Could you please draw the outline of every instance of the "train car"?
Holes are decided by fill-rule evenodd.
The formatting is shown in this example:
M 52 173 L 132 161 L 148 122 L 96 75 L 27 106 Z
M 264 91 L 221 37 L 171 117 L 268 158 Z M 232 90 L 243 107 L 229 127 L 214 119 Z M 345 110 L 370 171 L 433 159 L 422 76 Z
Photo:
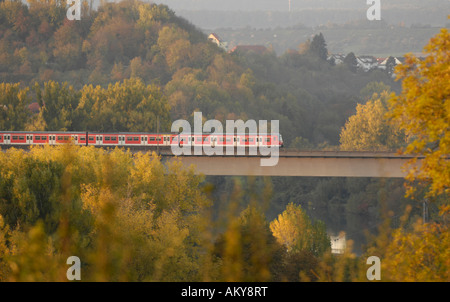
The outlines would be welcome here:
M 125 133 L 121 132 L 111 133 L 81 132 L 35 132 L 13 131 L 4 131 L 0 133 L 0 145 L 16 146 L 39 145 L 47 144 L 54 145 L 60 145 L 70 143 L 77 145 L 88 146 L 103 146 L 107 147 L 124 146 L 145 146 L 154 147 L 156 146 L 167 147 L 175 145 L 182 146 L 226 146 L 252 148 L 262 146 L 278 146 L 283 147 L 283 142 L 281 134 L 206 134 L 202 133 L 184 134 L 160 133 L 162 134 L 146 133 Z
M 190 135 L 186 134 L 173 135 L 170 141 L 170 145 L 187 146 L 225 146 L 223 147 L 231 146 L 238 147 L 255 148 L 261 146 L 283 146 L 283 141 L 280 134 L 224 134 L 220 135 L 216 134 L 194 134 Z
M 147 136 L 146 145 L 153 146 L 166 146 L 170 145 L 170 139 L 171 135 L 165 134 L 148 134 Z

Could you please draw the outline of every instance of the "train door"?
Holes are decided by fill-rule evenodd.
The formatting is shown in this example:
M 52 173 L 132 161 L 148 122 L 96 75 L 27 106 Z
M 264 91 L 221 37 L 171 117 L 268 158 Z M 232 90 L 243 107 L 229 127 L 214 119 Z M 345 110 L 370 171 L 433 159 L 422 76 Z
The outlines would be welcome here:
M 10 144 L 11 142 L 11 135 L 9 134 L 5 134 L 4 137 L 4 143 L 6 144 Z
M 168 136 L 163 136 L 163 145 L 166 146 L 170 144 L 170 137 Z
M 118 138 L 118 145 L 124 145 L 125 143 L 125 136 L 123 135 L 119 135 Z
M 49 143 L 50 145 L 54 145 L 56 142 L 56 138 L 54 134 L 49 134 L 48 139 L 49 137 Z
M 147 136 L 143 135 L 141 135 L 141 145 L 147 145 Z
M 31 144 L 33 143 L 33 135 L 31 134 L 26 134 L 26 144 L 30 145 Z
M 96 145 L 103 145 L 103 139 L 102 135 L 96 135 Z

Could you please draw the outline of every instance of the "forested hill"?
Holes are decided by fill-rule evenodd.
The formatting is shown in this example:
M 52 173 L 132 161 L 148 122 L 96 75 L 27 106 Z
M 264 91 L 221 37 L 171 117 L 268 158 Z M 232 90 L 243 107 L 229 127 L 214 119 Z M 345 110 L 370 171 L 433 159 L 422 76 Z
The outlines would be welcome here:
M 347 118 L 354 113 L 357 103 L 364 103 L 373 92 L 381 92 L 379 88 L 389 86 L 395 91 L 399 84 L 394 82 L 391 76 L 381 71 L 365 72 L 354 69 L 352 63 L 334 66 L 324 59 L 323 54 L 326 49 L 326 40 L 315 44 L 308 41 L 297 51 L 290 51 L 278 57 L 269 48 L 265 53 L 243 52 L 229 54 L 208 40 L 204 33 L 184 19 L 179 17 L 167 6 L 134 1 L 123 1 L 119 3 L 105 3 L 95 11 L 84 5 L 80 22 L 67 20 L 65 6 L 51 1 L 32 0 L 27 7 L 19 1 L 3 1 L 0 6 L 0 82 L 11 84 L 1 86 L 0 103 L 11 108 L 22 102 L 39 102 L 41 111 L 31 116 L 16 114 L 12 120 L 13 109 L 2 113 L 2 129 L 121 131 L 156 131 L 156 115 L 160 115 L 163 130 L 168 132 L 171 121 L 180 118 L 191 118 L 194 111 L 201 111 L 206 119 L 215 118 L 223 122 L 228 119 L 280 120 L 280 129 L 288 145 L 295 141 L 299 147 L 336 146 L 339 141 L 339 134 Z

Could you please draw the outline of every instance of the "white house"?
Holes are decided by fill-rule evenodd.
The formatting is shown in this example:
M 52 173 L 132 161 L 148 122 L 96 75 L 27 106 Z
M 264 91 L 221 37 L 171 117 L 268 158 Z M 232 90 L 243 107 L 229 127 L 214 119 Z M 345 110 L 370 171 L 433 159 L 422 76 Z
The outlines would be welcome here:
M 211 33 L 208 37 L 208 41 L 209 40 L 214 43 L 221 48 L 225 50 L 227 50 L 228 46 L 228 43 L 224 41 L 215 33 Z
M 330 235 L 331 247 L 331 252 L 334 254 L 342 254 L 345 252 L 346 246 L 346 237 L 345 232 L 341 232 L 339 235 L 335 236 Z
M 358 68 L 363 70 L 364 71 L 368 71 L 374 68 L 378 67 L 378 62 L 376 58 L 372 56 L 366 55 L 361 55 L 363 56 L 359 56 L 355 59 L 357 59 Z

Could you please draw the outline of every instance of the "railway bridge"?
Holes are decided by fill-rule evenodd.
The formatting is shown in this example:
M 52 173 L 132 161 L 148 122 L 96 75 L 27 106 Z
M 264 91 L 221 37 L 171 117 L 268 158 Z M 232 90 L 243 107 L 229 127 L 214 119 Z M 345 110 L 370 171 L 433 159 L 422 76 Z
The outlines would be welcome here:
M 250 155 L 223 155 L 217 156 L 191 155 L 173 156 L 170 152 L 160 153 L 164 161 L 171 160 L 181 160 L 184 166 L 188 167 L 194 165 L 198 174 L 224 176 L 228 175 L 243 176 L 298 176 L 321 177 L 373 177 L 404 178 L 407 174 L 405 167 L 408 161 L 415 157 L 408 155 L 402 155 L 390 152 L 360 152 L 338 151 L 312 151 L 280 150 L 278 162 L 276 166 L 261 166 L 261 158 L 264 156 Z M 418 157 L 418 164 L 420 164 L 421 157 Z

